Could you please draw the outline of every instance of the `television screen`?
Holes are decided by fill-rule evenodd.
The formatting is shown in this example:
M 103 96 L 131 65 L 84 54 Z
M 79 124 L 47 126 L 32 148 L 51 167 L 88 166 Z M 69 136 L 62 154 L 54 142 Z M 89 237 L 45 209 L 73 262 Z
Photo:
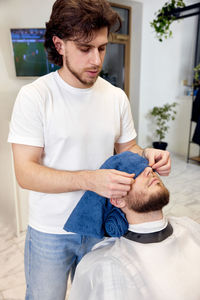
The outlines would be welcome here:
M 24 29 L 11 29 L 11 35 L 13 48 L 15 67 L 17 76 L 41 76 L 56 70 L 60 68 L 59 67 L 48 61 L 46 52 L 43 44 L 44 40 L 45 29 L 40 28 Z

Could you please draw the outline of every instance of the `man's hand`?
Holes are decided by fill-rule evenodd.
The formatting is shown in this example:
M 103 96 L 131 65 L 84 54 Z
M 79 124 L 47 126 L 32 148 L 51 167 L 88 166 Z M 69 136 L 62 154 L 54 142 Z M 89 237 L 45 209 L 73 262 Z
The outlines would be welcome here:
M 157 173 L 162 176 L 168 176 L 170 172 L 171 168 L 171 161 L 169 152 L 157 149 L 151 148 L 147 148 L 143 150 L 143 156 L 149 160 L 149 164 L 152 168 L 152 169 L 156 170 Z
M 100 169 L 98 170 L 92 171 L 92 182 L 91 180 L 92 186 L 90 190 L 91 190 L 102 196 L 109 198 L 121 198 L 127 195 L 128 191 L 130 191 L 132 185 L 134 181 L 133 176 L 134 178 L 135 174 L 130 174 L 116 170 L 112 169 L 106 170 L 108 169 Z

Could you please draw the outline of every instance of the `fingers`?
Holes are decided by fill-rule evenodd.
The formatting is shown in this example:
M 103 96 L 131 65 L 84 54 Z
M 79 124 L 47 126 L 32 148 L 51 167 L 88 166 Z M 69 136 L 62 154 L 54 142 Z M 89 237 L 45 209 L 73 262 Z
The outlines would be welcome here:
M 144 153 L 146 158 L 149 160 L 149 164 L 152 168 L 152 169 L 156 170 L 157 173 L 162 176 L 166 176 L 169 175 L 171 168 L 171 163 L 170 154 L 168 151 L 158 150 L 159 149 L 146 148 Z
M 109 198 L 121 198 L 126 196 L 130 190 L 132 185 L 134 181 L 133 176 L 134 178 L 135 174 L 127 174 L 127 173 L 114 170 L 111 170 L 110 184 L 109 183 L 108 190 Z
M 130 178 L 128 177 L 133 178 L 135 175 L 135 173 L 128 173 L 120 171 L 113 169 L 109 170 L 114 174 L 124 176 L 122 177 L 127 177 Z
M 126 195 L 127 195 L 128 191 L 129 192 L 134 181 L 134 180 L 131 179 L 131 180 L 130 184 L 122 184 L 118 182 L 120 181 L 114 182 L 110 182 L 110 185 L 109 183 L 108 188 L 112 196 L 118 196 L 116 197 L 120 196 L 122 197 Z
M 156 171 L 159 175 L 164 176 L 168 176 L 170 172 L 171 168 L 171 164 L 167 163 L 169 164 L 166 164 L 166 165 L 156 169 Z
M 95 177 L 93 174 L 93 185 L 91 189 L 92 190 L 96 192 L 98 194 L 108 198 L 121 198 L 127 195 L 127 194 L 130 190 L 134 181 L 133 177 L 136 175 L 134 173 L 130 174 L 123 172 L 115 170 L 105 169 L 100 169 L 102 170 L 98 170 L 94 171 Z
M 150 148 L 145 148 L 147 149 L 144 149 L 143 153 L 144 157 L 148 159 L 149 163 L 149 165 L 151 168 L 153 164 L 154 166 L 155 162 L 155 153 L 154 149 Z
M 149 164 L 150 168 L 151 167 L 155 164 L 155 161 L 154 156 L 150 156 L 145 158 L 148 158 Z
M 170 172 L 171 168 L 171 161 L 168 151 L 167 153 L 163 152 L 165 153 L 161 153 L 158 157 L 157 159 L 156 157 L 156 161 L 154 165 L 152 165 L 153 170 L 154 169 L 161 175 L 167 176 Z
M 120 180 L 115 183 L 110 184 L 109 188 L 108 186 L 109 193 L 109 197 L 117 198 L 121 198 L 126 196 L 131 189 L 133 184 L 135 180 L 133 178 L 129 178 L 130 181 L 128 183 L 126 180 L 124 184 L 120 183 L 121 181 L 121 177 Z M 122 181 L 124 182 L 123 179 Z
M 121 176 L 117 176 L 114 181 L 115 182 L 121 185 L 122 187 L 128 185 L 128 186 L 132 185 L 134 181 L 133 177 L 129 178 Z

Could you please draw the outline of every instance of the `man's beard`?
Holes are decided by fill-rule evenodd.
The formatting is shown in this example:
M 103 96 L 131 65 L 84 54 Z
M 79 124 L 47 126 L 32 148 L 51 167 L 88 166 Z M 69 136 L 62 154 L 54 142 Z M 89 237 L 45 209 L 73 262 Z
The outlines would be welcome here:
M 160 185 L 160 189 L 155 193 L 149 196 L 149 198 L 144 200 L 142 197 L 142 192 L 140 195 L 136 195 L 135 199 L 134 200 L 130 199 L 128 199 L 128 207 L 136 212 L 141 213 L 146 213 L 154 211 L 160 210 L 166 205 L 169 203 L 169 192 L 165 186 L 164 185 Z
M 95 76 L 97 77 L 92 78 L 89 80 L 83 80 L 85 79 L 81 78 L 81 74 L 75 71 L 70 64 L 68 57 L 66 55 L 65 63 L 68 69 L 72 74 L 77 79 L 84 85 L 89 87 L 95 83 L 99 75 L 100 71 L 100 69 L 97 75 Z

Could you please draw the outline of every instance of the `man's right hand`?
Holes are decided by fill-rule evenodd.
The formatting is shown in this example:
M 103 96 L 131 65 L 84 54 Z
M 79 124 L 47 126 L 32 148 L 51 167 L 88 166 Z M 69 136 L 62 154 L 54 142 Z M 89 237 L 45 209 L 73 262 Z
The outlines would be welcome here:
M 112 169 L 97 169 L 99 170 L 91 171 L 92 175 L 90 183 L 91 183 L 91 190 L 104 197 L 109 198 L 121 198 L 127 195 L 128 191 L 129 192 L 134 181 L 133 176 L 134 178 L 135 174 L 130 174 Z

